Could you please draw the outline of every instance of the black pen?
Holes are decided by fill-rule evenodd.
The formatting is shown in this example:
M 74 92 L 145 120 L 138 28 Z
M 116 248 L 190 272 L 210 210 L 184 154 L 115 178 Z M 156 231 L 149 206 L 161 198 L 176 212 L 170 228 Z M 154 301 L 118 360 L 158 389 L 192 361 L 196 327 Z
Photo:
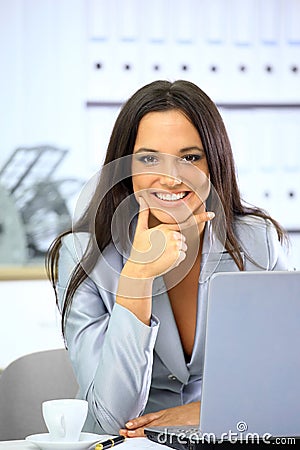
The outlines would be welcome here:
M 101 442 L 97 442 L 90 447 L 90 449 L 97 450 L 103 450 L 111 448 L 125 441 L 125 436 L 120 436 L 113 437 Z

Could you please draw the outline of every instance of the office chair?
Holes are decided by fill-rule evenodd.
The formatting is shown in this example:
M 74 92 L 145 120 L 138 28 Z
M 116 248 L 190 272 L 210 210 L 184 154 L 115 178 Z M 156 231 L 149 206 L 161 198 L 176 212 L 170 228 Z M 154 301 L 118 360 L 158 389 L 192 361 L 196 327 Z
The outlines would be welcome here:
M 42 416 L 42 402 L 46 400 L 61 398 L 73 398 L 77 396 L 78 386 L 66 351 L 64 348 L 36 352 L 20 357 L 7 366 L 0 376 L 0 440 L 6 440 L 23 439 L 27 436 L 32 434 L 48 432 Z

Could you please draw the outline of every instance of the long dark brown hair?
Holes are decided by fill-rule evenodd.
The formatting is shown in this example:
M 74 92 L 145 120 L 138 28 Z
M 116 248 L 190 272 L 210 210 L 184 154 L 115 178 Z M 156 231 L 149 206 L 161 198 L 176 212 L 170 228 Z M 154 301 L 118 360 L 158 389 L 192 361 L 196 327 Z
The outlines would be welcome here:
M 179 80 L 174 82 L 164 81 L 155 81 L 139 89 L 123 106 L 115 123 L 108 146 L 104 166 L 125 156 L 132 154 L 140 121 L 148 113 L 158 111 L 179 110 L 190 120 L 199 133 L 206 155 L 211 182 L 223 206 L 226 222 L 226 232 L 225 247 L 235 262 L 239 270 L 244 270 L 244 262 L 241 252 L 240 245 L 234 231 L 234 220 L 237 216 L 254 215 L 271 221 L 277 230 L 278 238 L 281 242 L 285 235 L 284 231 L 278 223 L 263 210 L 246 204 L 242 202 L 236 178 L 234 161 L 231 147 L 222 118 L 214 102 L 196 85 L 187 81 Z M 113 169 L 113 173 L 109 173 L 111 189 L 102 198 L 101 193 L 107 184 L 107 172 L 100 177 L 95 192 L 84 213 L 74 226 L 72 230 L 68 230 L 57 237 L 51 245 L 46 260 L 46 267 L 49 278 L 54 288 L 58 304 L 56 288 L 58 273 L 58 267 L 59 251 L 63 236 L 75 232 L 84 231 L 90 233 L 90 240 L 84 256 L 84 266 L 79 262 L 72 273 L 65 296 L 62 312 L 62 329 L 64 334 L 65 324 L 75 291 L 86 278 L 95 265 L 99 255 L 112 240 L 111 225 L 114 212 L 122 201 L 133 193 L 131 177 L 126 177 L 120 181 L 120 170 L 125 170 L 116 163 Z M 136 208 L 138 204 L 132 204 L 132 209 Z M 111 181 L 115 179 L 116 183 Z

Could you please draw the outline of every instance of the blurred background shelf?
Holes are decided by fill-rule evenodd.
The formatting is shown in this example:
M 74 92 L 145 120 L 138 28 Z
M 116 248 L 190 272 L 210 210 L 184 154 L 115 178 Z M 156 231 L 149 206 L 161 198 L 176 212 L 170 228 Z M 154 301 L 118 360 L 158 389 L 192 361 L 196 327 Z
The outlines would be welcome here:
M 47 279 L 46 270 L 45 272 L 45 267 L 41 264 L 42 265 L 10 266 L 0 266 L 0 281 L 25 280 L 42 280 Z

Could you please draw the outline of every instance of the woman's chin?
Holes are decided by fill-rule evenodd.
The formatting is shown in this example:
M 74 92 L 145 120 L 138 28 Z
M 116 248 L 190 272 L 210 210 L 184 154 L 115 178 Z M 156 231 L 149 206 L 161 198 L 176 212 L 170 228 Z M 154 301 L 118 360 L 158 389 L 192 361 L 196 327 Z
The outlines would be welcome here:
M 150 222 L 151 226 L 155 226 L 159 224 L 178 224 L 186 222 L 191 215 L 192 215 L 192 211 L 187 211 L 179 213 L 178 211 L 173 214 L 168 213 L 160 211 L 159 212 L 155 210 L 156 211 L 151 211 L 151 215 Z

